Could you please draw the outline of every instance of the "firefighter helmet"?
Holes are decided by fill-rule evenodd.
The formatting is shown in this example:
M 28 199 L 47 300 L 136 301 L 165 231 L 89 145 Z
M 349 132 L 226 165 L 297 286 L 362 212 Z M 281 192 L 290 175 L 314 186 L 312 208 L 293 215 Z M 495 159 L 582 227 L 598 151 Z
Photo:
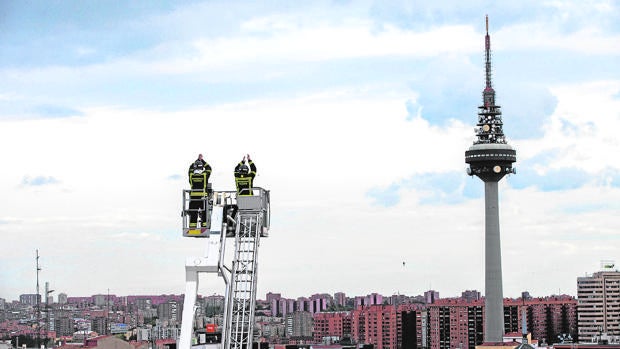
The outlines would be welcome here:
M 196 160 L 193 165 L 193 172 L 197 174 L 201 174 L 205 170 L 203 162 L 199 160 Z
M 244 164 L 240 166 L 237 171 L 240 174 L 247 174 L 249 173 L 249 169 L 247 165 Z

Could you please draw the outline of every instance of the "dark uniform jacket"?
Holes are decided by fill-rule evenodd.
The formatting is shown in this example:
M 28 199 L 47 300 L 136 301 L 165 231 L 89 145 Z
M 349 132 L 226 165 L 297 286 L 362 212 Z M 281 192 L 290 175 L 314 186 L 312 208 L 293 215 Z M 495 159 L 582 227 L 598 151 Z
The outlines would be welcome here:
M 205 162 L 204 171 L 199 174 L 193 172 L 195 167 L 192 163 L 188 172 L 189 178 L 189 182 L 191 186 L 191 196 L 204 196 L 207 192 L 207 184 L 212 170 L 211 169 L 210 165 Z
M 191 176 L 196 168 L 196 162 L 200 161 L 202 164 L 205 172 L 209 172 L 208 173 L 209 176 L 212 170 L 210 165 L 203 159 L 197 159 L 196 161 L 190 164 L 188 171 L 188 177 L 192 177 Z
M 250 169 L 249 173 L 245 174 L 239 172 L 239 169 L 243 166 L 243 162 L 240 162 L 235 168 L 234 174 L 235 178 L 235 182 L 238 194 L 242 196 L 246 196 L 253 195 L 251 188 L 253 187 L 253 180 L 256 175 L 256 166 L 251 159 L 248 163 Z

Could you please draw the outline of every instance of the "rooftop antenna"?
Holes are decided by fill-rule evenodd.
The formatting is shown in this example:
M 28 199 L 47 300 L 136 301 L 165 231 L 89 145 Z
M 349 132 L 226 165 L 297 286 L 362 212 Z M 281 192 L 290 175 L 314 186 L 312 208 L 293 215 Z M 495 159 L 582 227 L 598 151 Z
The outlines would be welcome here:
M 36 305 L 36 311 L 37 315 L 36 319 L 37 341 L 37 347 L 41 346 L 40 345 L 40 316 L 41 318 L 40 309 L 40 294 L 39 277 L 39 273 L 42 269 L 39 265 L 39 258 L 38 249 L 36 249 L 36 290 L 37 294 Z
M 110 333 L 110 326 L 111 328 L 110 319 L 110 291 L 108 287 L 107 291 L 107 295 L 106 306 L 107 310 L 106 319 L 106 335 L 109 335 Z

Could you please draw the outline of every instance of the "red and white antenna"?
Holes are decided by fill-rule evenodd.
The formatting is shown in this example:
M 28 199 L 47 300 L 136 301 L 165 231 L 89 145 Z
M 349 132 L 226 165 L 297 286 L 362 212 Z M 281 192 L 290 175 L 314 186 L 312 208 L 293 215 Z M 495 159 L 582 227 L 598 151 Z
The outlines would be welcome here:
M 491 55 L 491 49 L 489 32 L 489 28 L 488 15 L 485 16 L 486 24 L 485 47 L 485 88 L 483 92 L 483 102 L 484 106 L 488 106 L 495 105 L 495 92 L 492 87 L 492 78 Z

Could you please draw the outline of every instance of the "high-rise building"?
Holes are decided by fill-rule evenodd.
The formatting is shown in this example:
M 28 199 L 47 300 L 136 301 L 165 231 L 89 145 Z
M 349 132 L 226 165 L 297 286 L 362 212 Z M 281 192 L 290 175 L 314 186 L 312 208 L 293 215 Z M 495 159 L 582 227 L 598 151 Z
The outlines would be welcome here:
M 462 298 L 467 301 L 472 301 L 477 300 L 481 298 L 481 295 L 479 291 L 475 290 L 467 290 L 462 292 L 461 297 Z
M 336 292 L 334 295 L 334 301 L 335 305 L 343 307 L 346 306 L 346 294 L 343 292 Z
M 173 300 L 157 305 L 157 315 L 160 320 L 168 322 L 169 325 L 179 324 L 181 321 L 182 312 L 183 304 Z
M 351 338 L 355 343 L 362 344 L 372 344 L 377 349 L 397 349 L 397 312 L 396 307 L 389 305 L 371 305 L 367 307 L 360 307 L 352 312 L 351 329 Z
M 286 333 L 287 337 L 301 337 L 311 339 L 313 335 L 313 316 L 310 312 L 304 311 L 296 311 L 286 315 Z
M 99 335 L 103 335 L 108 334 L 108 319 L 105 317 L 95 317 L 91 319 L 91 328 L 95 333 L 96 331 Z
M 281 298 L 279 299 L 273 299 L 271 302 L 271 310 L 272 316 L 284 317 L 288 314 L 296 310 L 300 310 L 299 306 L 295 307 L 298 302 L 293 299 Z M 301 305 L 303 308 L 303 300 Z
M 483 104 L 479 106 L 476 139 L 471 147 L 465 153 L 465 162 L 470 165 L 466 172 L 472 176 L 477 176 L 484 182 L 485 194 L 485 328 L 484 343 L 502 343 L 504 334 L 502 273 L 499 216 L 498 183 L 506 174 L 514 173 L 512 165 L 516 160 L 516 151 L 507 142 L 504 134 L 502 116 L 500 108 L 495 102 L 495 92 L 492 86 L 491 73 L 491 60 L 490 37 L 488 31 L 488 16 L 486 22 L 485 51 L 485 60 L 486 84 L 482 94 Z
M 550 343 L 556 343 L 559 341 L 558 336 L 569 336 L 575 340 L 578 340 L 577 321 L 577 299 L 571 296 L 565 295 L 540 298 L 529 297 L 525 299 L 524 306 L 526 311 L 527 327 L 533 338 Z M 518 301 L 511 302 L 521 306 Z
M 19 302 L 23 304 L 32 305 L 30 306 L 35 306 L 40 303 L 39 302 L 41 299 L 41 295 L 37 294 L 23 294 L 19 296 Z
M 272 304 L 273 299 L 274 300 L 278 300 L 282 298 L 280 293 L 276 293 L 268 292 L 266 295 L 266 302 L 270 304 Z
M 578 305 L 577 309 L 578 314 L 579 342 L 589 342 L 603 333 L 612 336 L 620 336 L 620 272 L 616 271 L 601 271 L 588 276 L 577 278 Z
M 425 292 L 424 293 L 424 297 L 426 304 L 431 304 L 435 303 L 435 301 L 439 299 L 439 292 L 438 292 L 434 290 L 429 290 Z
M 56 332 L 57 337 L 64 336 L 72 336 L 75 331 L 74 320 L 66 316 L 62 316 L 64 317 L 56 318 L 54 321 L 54 328 Z
M 282 311 L 280 307 L 280 304 L 281 300 L 279 299 L 271 299 L 270 304 L 271 315 L 274 316 L 282 316 Z
M 525 299 L 504 299 L 503 304 L 502 331 L 506 333 L 522 333 L 523 320 L 522 315 L 526 313 L 526 327 L 531 333 L 533 338 L 550 343 L 558 343 L 558 335 L 566 334 L 574 338 L 577 334 L 577 301 L 574 297 L 564 295 Z M 474 300 L 467 300 L 462 298 L 442 299 L 428 306 L 428 326 L 429 342 L 428 347 L 432 349 L 448 349 L 455 348 L 472 349 L 486 342 L 483 340 L 484 330 L 483 324 L 486 315 L 484 299 Z
M 313 318 L 314 320 L 314 328 L 313 335 L 315 343 L 323 343 L 325 338 L 331 338 L 339 340 L 345 337 L 350 337 L 351 325 L 351 316 L 350 312 L 323 312 L 314 314 Z
M 310 306 L 310 302 L 309 298 L 305 297 L 298 297 L 295 303 L 293 310 L 289 310 L 289 312 L 296 311 L 305 311 L 310 312 L 311 308 Z
M 310 308 L 309 310 L 312 314 L 327 310 L 333 303 L 333 299 L 331 295 L 327 294 L 315 294 L 310 297 Z
M 359 296 L 355 297 L 355 302 L 354 304 L 355 308 L 375 305 L 379 305 L 383 304 L 383 296 L 379 294 L 375 293 L 373 293 L 366 296 Z
M 459 299 L 444 299 L 436 302 L 428 307 L 428 320 L 429 348 L 434 349 L 468 348 L 473 349 L 477 345 L 482 343 L 483 327 L 483 301 L 469 302 Z
M 397 341 L 399 349 L 416 349 L 427 348 L 427 312 L 423 307 L 409 306 L 401 306 L 398 310 L 399 319 L 397 319 Z

